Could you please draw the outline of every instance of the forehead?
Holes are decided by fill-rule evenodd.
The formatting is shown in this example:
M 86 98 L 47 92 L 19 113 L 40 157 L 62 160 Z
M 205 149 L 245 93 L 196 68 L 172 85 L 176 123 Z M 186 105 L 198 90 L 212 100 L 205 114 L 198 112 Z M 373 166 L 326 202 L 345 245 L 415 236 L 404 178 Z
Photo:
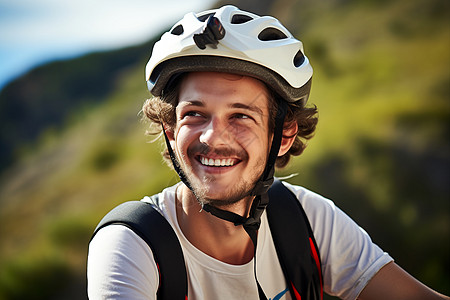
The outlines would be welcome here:
M 268 89 L 264 83 L 254 78 L 235 74 L 215 72 L 194 72 L 186 75 L 181 83 L 179 93 L 179 102 L 186 101 L 201 101 L 207 104 L 210 102 L 218 104 L 229 101 L 246 104 L 254 103 L 260 105 L 267 106 L 267 101 L 269 93 Z

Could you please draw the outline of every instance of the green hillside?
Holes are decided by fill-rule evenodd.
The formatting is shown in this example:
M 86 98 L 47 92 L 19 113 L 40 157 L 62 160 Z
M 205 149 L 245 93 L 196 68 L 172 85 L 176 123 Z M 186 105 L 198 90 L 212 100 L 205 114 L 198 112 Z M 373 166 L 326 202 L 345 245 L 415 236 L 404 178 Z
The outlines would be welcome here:
M 320 114 L 318 130 L 305 152 L 289 169 L 278 172 L 281 176 L 298 173 L 290 182 L 303 185 L 332 199 L 364 228 L 381 247 L 392 255 L 400 265 L 423 282 L 444 293 L 450 294 L 450 187 L 450 155 L 450 2 L 445 0 L 379 1 L 373 0 L 280 0 L 259 2 L 258 10 L 278 17 L 304 44 L 315 71 L 310 101 L 318 106 Z M 87 247 L 92 230 L 106 212 L 119 203 L 155 193 L 177 181 L 177 175 L 164 165 L 160 155 L 162 144 L 144 135 L 146 127 L 140 120 L 139 111 L 148 94 L 144 80 L 144 66 L 149 56 L 152 42 L 119 51 L 92 54 L 72 60 L 42 66 L 7 86 L 0 94 L 0 144 L 2 152 L 0 187 L 0 299 L 85 299 L 85 274 Z M 245 1 L 240 7 L 248 9 L 259 1 Z

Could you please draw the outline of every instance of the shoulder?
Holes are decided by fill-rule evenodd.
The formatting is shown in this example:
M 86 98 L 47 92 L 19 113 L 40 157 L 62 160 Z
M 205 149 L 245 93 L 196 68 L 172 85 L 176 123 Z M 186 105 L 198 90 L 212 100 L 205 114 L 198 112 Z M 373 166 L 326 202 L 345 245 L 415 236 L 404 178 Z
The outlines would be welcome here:
M 152 295 L 157 289 L 159 283 L 159 279 L 157 268 L 151 250 L 145 242 L 136 234 L 130 229 L 121 225 L 110 225 L 101 229 L 95 236 L 89 246 L 87 274 L 88 278 L 88 294 L 91 299 L 98 299 L 106 297 L 113 299 L 126 299 L 121 297 L 136 299 L 148 299 L 148 295 Z
M 296 196 L 304 209 L 312 228 L 319 249 L 326 292 L 333 295 L 346 299 L 354 299 L 376 273 L 379 269 L 393 260 L 390 256 L 373 243 L 367 232 L 358 225 L 346 214 L 341 210 L 330 200 L 305 188 L 287 183 L 283 182 L 287 188 L 291 190 Z
M 345 227 L 351 227 L 355 230 L 359 231 L 363 234 L 367 234 L 364 230 L 357 225 L 350 217 L 337 207 L 333 201 L 322 196 L 303 187 L 284 182 L 283 183 L 286 187 L 293 192 L 304 209 L 306 214 L 315 234 L 327 229 L 335 231 Z
M 283 183 L 296 197 L 302 206 L 306 213 L 310 222 L 315 223 L 315 218 L 324 219 L 321 217 L 331 217 L 336 213 L 338 209 L 334 203 L 334 202 L 318 194 L 303 187 L 296 185 L 291 184 L 283 181 Z
M 95 299 L 101 299 L 105 298 L 112 299 L 149 299 L 149 295 L 153 295 L 153 300 L 159 285 L 159 275 L 152 250 L 144 240 L 131 229 L 124 225 L 113 224 L 102 228 L 97 232 L 89 245 L 88 264 L 87 272 L 88 278 L 88 293 L 90 298 Z M 144 197 L 143 202 L 148 202 L 164 216 L 169 222 L 173 221 L 174 205 L 174 194 L 176 187 L 175 185 L 164 190 L 155 197 Z

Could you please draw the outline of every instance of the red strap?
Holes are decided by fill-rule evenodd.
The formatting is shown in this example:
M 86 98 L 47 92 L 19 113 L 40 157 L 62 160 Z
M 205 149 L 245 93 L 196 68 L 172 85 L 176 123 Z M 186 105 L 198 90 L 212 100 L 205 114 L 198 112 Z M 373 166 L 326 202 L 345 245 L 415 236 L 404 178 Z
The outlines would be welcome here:
M 296 300 L 301 300 L 301 296 L 297 290 L 292 282 L 291 281 L 291 285 L 295 295 Z
M 310 242 L 311 254 L 315 260 L 317 269 L 318 269 L 320 281 L 321 299 L 323 299 L 323 286 L 321 269 L 320 262 L 317 249 L 315 247 L 314 243 L 310 236 L 309 240 Z

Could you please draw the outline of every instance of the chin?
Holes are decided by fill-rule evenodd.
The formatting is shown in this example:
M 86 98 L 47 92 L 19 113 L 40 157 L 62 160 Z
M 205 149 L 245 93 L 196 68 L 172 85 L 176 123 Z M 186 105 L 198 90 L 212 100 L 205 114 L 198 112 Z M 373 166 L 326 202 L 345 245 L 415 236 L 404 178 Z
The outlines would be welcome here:
M 225 206 L 237 203 L 244 198 L 248 196 L 251 190 L 246 184 L 241 181 L 238 183 L 235 182 L 231 184 L 217 183 L 219 182 L 211 183 L 213 182 L 208 183 L 201 180 L 199 185 L 193 185 L 196 195 L 200 203 L 206 204 L 206 203 L 210 204 L 214 206 Z

